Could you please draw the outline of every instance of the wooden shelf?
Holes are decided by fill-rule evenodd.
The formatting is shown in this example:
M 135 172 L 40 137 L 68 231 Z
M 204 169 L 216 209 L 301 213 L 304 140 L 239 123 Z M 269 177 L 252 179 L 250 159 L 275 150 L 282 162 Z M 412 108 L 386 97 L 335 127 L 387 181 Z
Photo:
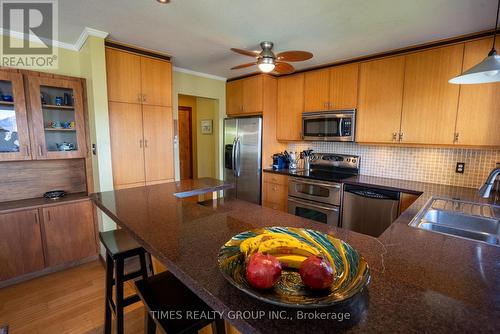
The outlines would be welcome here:
M 77 130 L 73 128 L 45 128 L 45 131 L 49 131 L 62 132 L 74 132 Z
M 47 109 L 59 109 L 70 110 L 74 110 L 74 106 L 69 106 L 61 105 L 61 106 L 49 104 L 42 104 L 42 108 Z
M 14 102 L 6 101 L 0 101 L 0 105 L 4 105 L 13 106 L 14 104 Z

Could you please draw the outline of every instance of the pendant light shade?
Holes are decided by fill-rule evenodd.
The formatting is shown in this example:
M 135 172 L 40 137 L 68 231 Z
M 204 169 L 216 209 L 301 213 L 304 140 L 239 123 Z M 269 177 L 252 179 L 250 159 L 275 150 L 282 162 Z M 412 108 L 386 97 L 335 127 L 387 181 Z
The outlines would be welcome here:
M 456 84 L 476 84 L 500 82 L 500 57 L 497 53 L 495 49 L 495 44 L 500 8 L 500 0 L 498 2 L 496 20 L 495 28 L 493 38 L 493 45 L 491 50 L 488 55 L 484 60 L 479 63 L 458 76 L 449 80 L 449 83 Z
M 493 50 L 483 61 L 469 69 L 459 76 L 458 76 L 448 81 L 451 83 L 454 84 L 474 84 L 489 83 L 500 82 L 500 56 Z

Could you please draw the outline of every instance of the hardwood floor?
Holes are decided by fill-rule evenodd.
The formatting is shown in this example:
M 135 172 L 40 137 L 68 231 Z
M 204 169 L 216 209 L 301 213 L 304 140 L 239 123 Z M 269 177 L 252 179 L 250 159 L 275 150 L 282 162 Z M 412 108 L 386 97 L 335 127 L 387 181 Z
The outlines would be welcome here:
M 102 333 L 104 314 L 104 286 L 105 272 L 101 263 L 96 261 L 68 270 L 52 274 L 10 287 L 0 289 L 0 327 L 5 324 L 9 324 L 9 334 L 36 333 L 83 333 L 87 334 L 94 333 Z M 126 308 L 125 321 L 125 333 L 143 333 L 143 321 L 144 309 L 141 304 L 137 303 Z M 125 290 L 127 295 L 133 292 L 132 284 L 127 284 Z
M 55 273 L 12 286 L 0 289 L 0 330 L 4 324 L 9 326 L 9 334 L 35 333 L 40 334 L 62 334 L 66 333 L 77 334 L 103 334 L 105 270 L 99 260 L 64 271 Z M 144 333 L 144 308 L 141 302 L 125 308 L 125 334 Z M 135 289 L 132 283 L 128 282 L 125 286 L 125 295 L 134 293 Z M 235 329 L 226 323 L 226 334 L 241 334 Z M 212 334 L 211 327 L 208 326 L 199 331 L 199 334 Z M 159 263 L 155 263 L 155 272 L 162 267 Z

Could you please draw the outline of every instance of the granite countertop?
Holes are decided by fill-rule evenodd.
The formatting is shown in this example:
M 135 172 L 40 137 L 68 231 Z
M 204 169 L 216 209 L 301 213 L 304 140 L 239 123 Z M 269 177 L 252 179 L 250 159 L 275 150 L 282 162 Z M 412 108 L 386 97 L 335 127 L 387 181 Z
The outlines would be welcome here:
M 326 225 L 242 201 L 214 201 L 208 206 L 186 201 L 174 196 L 178 189 L 185 191 L 199 187 L 210 189 L 205 182 L 215 185 L 221 181 L 181 182 L 92 194 L 91 199 L 111 218 L 130 233 L 171 271 L 215 310 L 223 313 L 225 318 L 244 333 L 330 333 L 334 331 L 369 332 L 499 332 L 500 325 L 500 248 L 476 242 L 412 228 L 407 225 L 431 195 L 477 200 L 477 190 L 358 176 L 348 181 L 422 193 L 419 199 L 407 210 L 378 238 Z M 328 233 L 349 243 L 363 255 L 371 267 L 372 280 L 367 290 L 342 304 L 329 308 L 305 312 L 273 306 L 250 297 L 229 284 L 218 271 L 216 260 L 220 247 L 236 233 L 264 226 L 289 226 L 310 228 Z M 318 319 L 336 313 L 350 314 L 343 321 Z M 277 320 L 271 318 L 272 314 L 285 317 Z M 274 311 L 286 313 L 269 313 Z

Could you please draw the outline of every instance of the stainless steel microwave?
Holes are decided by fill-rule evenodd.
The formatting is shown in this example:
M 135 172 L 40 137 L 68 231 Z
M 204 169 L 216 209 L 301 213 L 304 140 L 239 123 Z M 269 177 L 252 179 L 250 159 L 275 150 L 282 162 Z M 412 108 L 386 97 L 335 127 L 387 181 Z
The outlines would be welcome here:
M 351 110 L 332 111 L 324 112 L 311 112 L 302 114 L 302 136 L 303 140 L 314 141 L 354 141 L 355 129 L 355 119 L 356 109 Z

